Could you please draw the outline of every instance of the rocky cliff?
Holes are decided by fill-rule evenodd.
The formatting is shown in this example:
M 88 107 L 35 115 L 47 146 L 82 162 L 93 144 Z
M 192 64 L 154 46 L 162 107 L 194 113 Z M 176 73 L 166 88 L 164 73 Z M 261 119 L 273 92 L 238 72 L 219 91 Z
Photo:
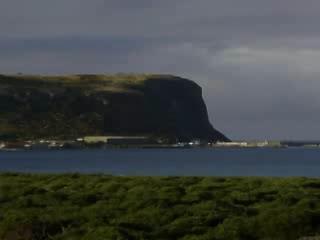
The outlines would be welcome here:
M 202 97 L 202 90 L 196 83 L 179 77 L 163 75 L 129 75 L 120 74 L 111 76 L 105 75 L 41 76 L 16 76 L 0 75 L 0 138 L 18 138 L 22 139 L 39 138 L 72 138 L 87 135 L 146 135 L 171 139 L 189 140 L 196 138 L 214 141 L 221 140 L 228 140 L 225 136 L 213 128 L 208 119 L 207 109 Z

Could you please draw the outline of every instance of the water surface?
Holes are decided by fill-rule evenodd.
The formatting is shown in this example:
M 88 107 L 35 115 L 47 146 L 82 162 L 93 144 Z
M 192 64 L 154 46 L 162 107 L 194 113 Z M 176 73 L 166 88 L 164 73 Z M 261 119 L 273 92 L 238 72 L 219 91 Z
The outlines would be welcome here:
M 320 176 L 320 149 L 295 148 L 279 149 L 269 149 L 265 148 L 249 149 L 221 149 L 200 148 L 196 149 L 112 149 L 80 150 L 62 150 L 0 152 L 0 172 L 7 172 L 44 173 L 68 173 L 72 172 L 87 173 L 102 173 L 116 175 L 170 176 L 174 175 L 177 176 L 297 176 L 316 177 Z

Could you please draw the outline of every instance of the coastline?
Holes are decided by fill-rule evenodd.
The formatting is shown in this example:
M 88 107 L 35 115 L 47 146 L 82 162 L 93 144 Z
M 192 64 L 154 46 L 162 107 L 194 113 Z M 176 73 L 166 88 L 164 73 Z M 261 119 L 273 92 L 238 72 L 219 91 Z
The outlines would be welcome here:
M 198 148 L 227 149 L 253 149 L 257 148 L 261 149 L 265 148 L 268 149 L 297 148 L 307 148 L 320 149 L 320 142 L 315 142 L 314 144 L 310 144 L 310 142 L 294 142 L 296 141 L 288 142 L 283 142 L 279 141 L 275 144 L 274 141 L 267 142 L 269 141 L 261 142 L 258 141 L 254 142 L 219 142 L 215 143 L 205 142 L 201 142 L 197 140 L 190 142 L 180 142 L 169 144 L 154 143 L 150 144 L 107 144 L 103 142 L 87 143 L 82 141 L 70 140 L 40 140 L 32 141 L 27 141 L 0 142 L 0 151 L 38 150 L 58 150 L 75 149 L 79 150 L 84 149 L 175 149 Z

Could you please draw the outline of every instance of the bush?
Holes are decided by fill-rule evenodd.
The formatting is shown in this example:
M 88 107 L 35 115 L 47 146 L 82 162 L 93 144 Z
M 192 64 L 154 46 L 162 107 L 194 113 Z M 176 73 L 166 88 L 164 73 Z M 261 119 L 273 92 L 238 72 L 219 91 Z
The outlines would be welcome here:
M 59 240 L 68 239 L 158 239 L 173 240 L 178 239 L 185 240 L 262 239 L 297 239 L 303 236 L 316 236 L 320 230 L 320 179 L 292 178 L 245 178 L 181 177 L 114 177 L 102 175 L 87 175 L 75 174 L 53 175 L 38 175 L 16 174 L 0 174 L 0 239 L 33 239 L 37 240 L 52 239 Z

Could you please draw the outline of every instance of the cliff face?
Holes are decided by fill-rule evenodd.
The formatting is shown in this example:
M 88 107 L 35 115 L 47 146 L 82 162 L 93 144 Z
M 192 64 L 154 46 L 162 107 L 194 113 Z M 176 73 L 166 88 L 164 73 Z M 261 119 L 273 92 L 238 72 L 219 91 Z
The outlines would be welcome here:
M 196 138 L 214 141 L 227 139 L 224 135 L 214 129 L 209 122 L 206 107 L 202 97 L 202 92 L 200 87 L 192 81 L 173 76 L 159 75 L 118 75 L 114 76 L 90 75 L 58 76 L 54 77 L 38 76 L 8 76 L 0 75 L 0 138 L 72 138 L 87 135 L 147 135 L 172 139 L 188 140 Z

